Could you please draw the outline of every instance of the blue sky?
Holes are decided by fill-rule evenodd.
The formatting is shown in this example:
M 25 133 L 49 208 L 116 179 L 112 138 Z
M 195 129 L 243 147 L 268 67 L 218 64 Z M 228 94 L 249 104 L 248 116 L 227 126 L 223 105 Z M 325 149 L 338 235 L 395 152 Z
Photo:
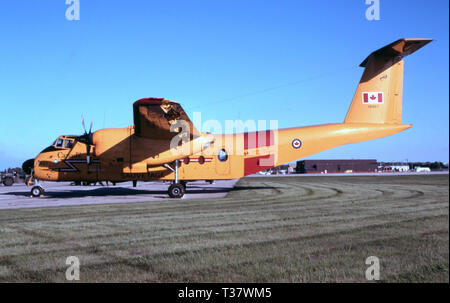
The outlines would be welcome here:
M 80 116 L 94 123 L 94 130 L 106 127 L 125 127 L 132 124 L 132 102 L 143 97 L 161 97 L 180 102 L 189 114 L 200 110 L 203 120 L 216 119 L 223 122 L 227 119 L 279 120 L 279 128 L 343 121 L 363 70 L 358 66 L 370 52 L 398 39 L 413 37 L 432 38 L 437 40 L 405 59 L 403 106 L 403 123 L 414 124 L 413 128 L 394 136 L 352 145 L 344 146 L 309 157 L 319 159 L 375 158 L 381 161 L 449 161 L 449 36 L 448 1 L 380 0 L 380 21 L 367 21 L 365 0 L 339 1 L 326 0 L 234 1 L 166 1 L 134 0 L 126 1 L 80 0 L 80 21 L 68 21 L 65 17 L 67 6 L 64 0 L 0 1 L 0 169 L 10 166 L 20 166 L 24 160 L 34 157 L 60 134 L 82 134 Z

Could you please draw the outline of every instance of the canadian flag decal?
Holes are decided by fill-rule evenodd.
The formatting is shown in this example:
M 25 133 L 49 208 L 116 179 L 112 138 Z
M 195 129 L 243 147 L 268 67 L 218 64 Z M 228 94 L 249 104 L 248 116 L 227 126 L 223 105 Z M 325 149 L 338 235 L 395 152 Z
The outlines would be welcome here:
M 384 102 L 384 93 L 382 92 L 363 92 L 362 95 L 362 100 L 363 104 L 383 104 Z

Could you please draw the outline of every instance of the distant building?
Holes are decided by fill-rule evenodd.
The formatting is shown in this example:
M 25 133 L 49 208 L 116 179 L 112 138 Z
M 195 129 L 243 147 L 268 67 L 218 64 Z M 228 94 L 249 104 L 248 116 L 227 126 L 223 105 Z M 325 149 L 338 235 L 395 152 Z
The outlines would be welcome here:
M 290 165 L 289 164 L 288 170 L 288 174 L 291 174 L 295 172 L 295 167 Z
M 385 166 L 385 171 L 400 172 L 408 172 L 410 170 L 409 165 L 391 165 L 389 166 Z
M 297 161 L 296 172 L 299 173 L 341 173 L 364 172 L 378 172 L 378 164 L 376 159 L 362 159 L 360 160 L 307 160 Z
M 429 172 L 432 170 L 428 167 L 415 167 L 415 171 L 418 172 Z
M 382 172 L 407 172 L 411 170 L 409 163 L 401 162 L 380 162 L 379 165 L 379 171 Z

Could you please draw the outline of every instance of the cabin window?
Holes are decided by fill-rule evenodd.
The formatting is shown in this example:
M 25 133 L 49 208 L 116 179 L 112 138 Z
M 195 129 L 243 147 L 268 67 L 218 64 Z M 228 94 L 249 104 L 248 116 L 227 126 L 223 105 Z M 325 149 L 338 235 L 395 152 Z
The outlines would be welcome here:
M 64 143 L 64 147 L 69 149 L 72 148 L 73 144 L 73 141 L 71 140 L 65 140 Z
M 228 157 L 228 155 L 225 149 L 221 149 L 218 154 L 218 160 L 222 162 L 223 162 L 227 161 Z
M 56 146 L 57 147 L 63 147 L 63 141 L 65 140 L 61 139 L 57 139 Z

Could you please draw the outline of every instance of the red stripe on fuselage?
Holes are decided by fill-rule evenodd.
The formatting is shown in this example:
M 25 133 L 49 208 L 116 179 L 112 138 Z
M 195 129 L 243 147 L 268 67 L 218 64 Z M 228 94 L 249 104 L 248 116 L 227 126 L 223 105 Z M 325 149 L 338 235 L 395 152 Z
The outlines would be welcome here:
M 248 175 L 267 169 L 269 169 L 274 167 L 273 162 L 273 160 L 269 160 L 271 156 L 258 156 L 260 157 L 245 158 L 244 161 L 244 176 Z M 269 164 L 267 163 L 272 163 L 269 165 L 262 165 L 265 164 Z
M 244 150 L 252 149 L 254 148 L 271 146 L 275 144 L 274 132 L 269 130 L 265 131 L 246 133 L 244 133 Z M 274 167 L 273 163 L 270 159 L 271 156 L 255 156 L 257 157 L 245 158 L 244 161 L 244 175 L 248 175 L 267 169 Z

